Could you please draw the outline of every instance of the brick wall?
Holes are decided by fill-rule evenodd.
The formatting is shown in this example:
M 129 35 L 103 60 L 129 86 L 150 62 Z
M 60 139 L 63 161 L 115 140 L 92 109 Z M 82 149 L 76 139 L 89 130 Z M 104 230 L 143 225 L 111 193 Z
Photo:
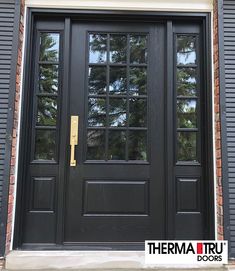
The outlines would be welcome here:
M 222 240 L 224 235 L 223 232 L 223 208 L 222 185 L 222 171 L 221 148 L 221 136 L 220 113 L 220 100 L 219 77 L 219 59 L 218 36 L 218 5 L 217 0 L 214 0 L 213 23 L 213 31 L 214 35 L 213 35 L 214 67 L 214 112 L 215 142 L 216 176 L 216 180 L 217 214 L 217 231 L 218 239 Z

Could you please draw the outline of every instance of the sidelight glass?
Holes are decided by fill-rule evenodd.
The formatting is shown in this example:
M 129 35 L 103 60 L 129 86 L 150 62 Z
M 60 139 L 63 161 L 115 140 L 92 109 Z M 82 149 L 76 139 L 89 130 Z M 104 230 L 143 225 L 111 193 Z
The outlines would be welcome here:
M 130 79 L 129 90 L 131 95 L 136 95 L 134 96 L 142 95 L 146 95 L 147 89 L 147 69 L 144 67 L 132 67 L 134 68 L 130 68 Z
M 196 107 L 197 101 L 192 99 L 182 99 L 177 101 L 177 110 L 178 124 L 178 128 L 196 128 L 197 126 Z
M 40 53 L 39 60 L 42 61 L 59 61 L 59 41 L 60 35 L 59 33 L 55 33 L 41 32 L 40 35 Z
M 197 142 L 197 133 L 195 132 L 178 132 L 178 161 L 197 161 Z
M 35 150 L 34 159 L 39 160 L 55 160 L 56 158 L 56 131 L 54 130 L 42 130 L 38 129 L 36 130 L 35 141 Z
M 108 155 L 108 159 L 111 160 L 125 160 L 125 156 L 126 138 L 126 132 L 124 131 L 120 131 L 110 130 L 109 133 L 109 140 Z
M 88 125 L 91 126 L 105 126 L 106 124 L 106 99 L 102 98 L 89 98 L 88 105 Z
M 90 160 L 104 160 L 105 158 L 105 130 L 88 130 L 87 135 L 87 159 Z
M 90 34 L 89 37 L 89 62 L 92 63 L 102 63 L 107 61 L 107 35 L 103 34 Z
M 147 159 L 147 131 L 129 131 L 128 154 L 129 161 L 130 160 L 142 160 L 146 161 Z
M 177 40 L 177 64 L 179 65 L 183 65 L 196 64 L 196 41 L 195 36 L 187 35 L 178 35 Z
M 47 65 L 43 64 L 39 66 L 39 92 L 42 93 L 47 93 L 54 94 L 58 92 L 58 65 Z
M 46 97 L 38 97 L 38 102 L 37 113 L 38 111 L 37 118 L 37 125 L 40 126 L 54 126 L 56 125 L 57 113 L 57 100 L 56 98 Z
M 109 86 L 109 90 L 110 94 L 122 94 L 126 92 L 127 90 L 127 78 L 126 67 L 110 67 L 110 75 Z
M 110 35 L 110 62 L 115 63 L 124 63 L 126 62 L 127 54 L 127 39 L 126 35 L 122 35 L 112 34 L 114 35 Z
M 147 36 L 145 35 L 130 35 L 130 63 L 135 64 L 142 64 L 147 63 Z
M 146 127 L 147 125 L 147 99 L 131 98 L 130 97 L 129 104 L 129 126 L 132 127 Z
M 126 99 L 116 98 L 110 98 L 109 103 L 109 114 L 110 126 L 124 126 L 126 125 L 127 117 L 127 106 Z
M 100 94 L 105 94 L 106 90 L 106 83 L 107 85 L 106 78 L 106 67 L 100 66 L 91 66 L 93 67 L 89 67 L 88 82 L 88 88 L 89 94 L 99 95 Z
M 180 96 L 196 96 L 197 94 L 196 87 L 197 89 L 196 78 L 196 69 L 187 67 L 188 68 L 178 68 L 177 71 L 177 83 L 176 81 L 177 87 L 177 95 Z

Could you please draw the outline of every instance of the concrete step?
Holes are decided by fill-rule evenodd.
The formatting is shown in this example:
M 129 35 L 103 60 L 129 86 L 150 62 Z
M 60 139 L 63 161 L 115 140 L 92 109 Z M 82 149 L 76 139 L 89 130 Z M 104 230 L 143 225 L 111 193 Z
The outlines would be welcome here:
M 167 264 L 163 266 L 146 266 L 144 260 L 145 256 L 143 251 L 11 251 L 6 258 L 6 271 L 20 271 L 41 270 L 45 271 L 58 270 L 90 271 L 94 270 L 111 271 L 120 271 L 118 270 L 127 271 L 152 270 L 165 271 L 169 270 L 178 271 L 190 271 L 194 270 L 207 271 L 228 270 L 227 266 L 219 265 L 221 266 L 197 265 L 187 266 L 182 263 L 182 265 L 176 265 Z

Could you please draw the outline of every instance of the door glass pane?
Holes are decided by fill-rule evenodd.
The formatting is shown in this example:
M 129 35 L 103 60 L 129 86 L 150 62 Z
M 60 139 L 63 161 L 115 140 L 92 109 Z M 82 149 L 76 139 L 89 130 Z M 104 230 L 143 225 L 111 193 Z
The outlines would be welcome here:
M 129 88 L 131 96 L 132 95 L 146 95 L 147 89 L 147 69 L 145 68 L 141 68 L 133 67 L 135 68 L 130 68 L 130 84 Z
M 127 83 L 126 72 L 126 68 L 120 67 L 110 67 L 110 75 L 109 90 L 110 94 L 122 94 L 126 92 L 127 90 Z
M 177 71 L 177 95 L 180 96 L 195 96 L 197 95 L 196 88 L 197 88 L 196 81 L 196 69 L 194 68 L 178 68 Z
M 88 125 L 92 127 L 93 126 L 105 126 L 106 124 L 106 100 L 103 98 L 89 98 L 88 105 Z
M 147 131 L 129 131 L 128 153 L 128 155 L 129 160 L 142 160 L 146 161 L 147 159 Z
M 37 111 L 38 109 L 37 120 L 37 125 L 48 126 L 54 126 L 56 125 L 57 111 L 57 101 L 55 98 L 45 97 L 38 97 L 38 106 Z
M 177 101 L 177 108 L 178 124 L 178 128 L 195 128 L 197 127 L 196 108 L 196 100 L 188 99 L 182 99 Z
M 130 35 L 130 63 L 135 64 L 142 64 L 147 63 L 147 36 L 145 35 Z
M 147 99 L 143 99 L 131 98 L 129 101 L 129 126 L 132 127 L 146 127 L 147 125 Z
M 125 63 L 126 61 L 127 54 L 126 50 L 127 46 L 127 37 L 124 35 L 110 35 L 110 62 L 115 63 Z
M 89 62 L 92 63 L 101 63 L 106 62 L 107 58 L 107 35 L 103 34 L 90 34 L 89 37 Z
M 40 65 L 39 68 L 39 92 L 42 93 L 50 93 L 54 94 L 58 92 L 58 65 Z
M 91 66 L 93 67 L 89 67 L 88 84 L 89 95 L 90 94 L 94 94 L 98 95 L 101 94 L 105 94 L 106 90 L 106 69 L 107 71 L 106 67 L 98 66 Z
M 178 155 L 177 160 L 180 161 L 196 161 L 197 159 L 196 143 L 197 133 L 195 132 L 178 132 Z
M 44 32 L 40 33 L 40 61 L 59 61 L 59 33 L 47 33 Z
M 56 131 L 54 130 L 42 130 L 36 129 L 35 144 L 35 152 L 34 159 L 39 160 L 55 160 L 56 139 Z
M 90 160 L 104 160 L 105 158 L 105 130 L 88 130 L 87 135 L 87 159 Z
M 126 139 L 126 135 L 125 131 L 116 131 L 110 130 L 109 133 L 109 148 L 108 159 L 111 160 L 125 160 L 125 153 Z
M 109 114 L 110 126 L 125 126 L 126 124 L 126 117 L 127 119 L 126 109 L 127 105 L 126 104 L 126 99 L 112 98 L 110 98 L 109 103 Z
M 177 39 L 177 64 L 179 65 L 183 65 L 196 64 L 196 42 L 195 36 L 186 35 L 180 36 L 178 34 Z

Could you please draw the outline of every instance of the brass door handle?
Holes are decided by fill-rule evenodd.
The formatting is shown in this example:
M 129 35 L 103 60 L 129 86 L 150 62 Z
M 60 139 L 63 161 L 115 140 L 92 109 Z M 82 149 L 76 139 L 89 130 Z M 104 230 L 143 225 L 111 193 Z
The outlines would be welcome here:
M 70 137 L 70 144 L 71 148 L 70 159 L 70 166 L 72 167 L 76 166 L 75 151 L 75 146 L 78 145 L 78 136 L 79 120 L 79 116 L 71 116 Z

